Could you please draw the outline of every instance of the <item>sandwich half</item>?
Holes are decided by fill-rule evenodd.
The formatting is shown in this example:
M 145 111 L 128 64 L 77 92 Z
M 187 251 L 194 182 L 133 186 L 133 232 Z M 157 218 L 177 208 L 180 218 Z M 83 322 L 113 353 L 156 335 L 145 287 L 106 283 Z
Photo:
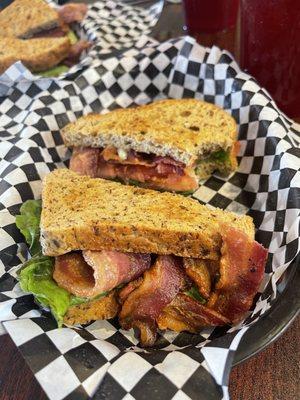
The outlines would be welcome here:
M 203 206 L 195 200 L 174 194 L 132 187 L 109 181 L 81 176 L 67 169 L 51 172 L 43 182 L 40 228 L 40 243 L 43 254 L 32 257 L 34 261 L 22 269 L 19 276 L 22 289 L 33 294 L 41 304 L 49 306 L 59 322 L 67 324 L 86 323 L 92 320 L 110 318 L 118 315 L 121 326 L 125 329 L 134 328 L 139 334 L 141 345 L 150 346 L 155 343 L 158 329 L 171 329 L 177 331 L 199 332 L 204 326 L 218 326 L 239 322 L 250 308 L 263 276 L 267 251 L 254 240 L 254 226 L 251 218 Z M 18 226 L 24 228 L 24 223 L 17 221 Z M 45 273 L 47 283 L 41 284 Z M 31 219 L 31 236 L 33 223 Z
M 33 72 L 39 72 L 51 69 L 57 65 L 68 56 L 70 47 L 70 42 L 67 37 L 53 38 L 44 38 L 23 40 L 12 38 L 0 38 L 0 50 L 0 62 L 0 73 L 2 73 L 11 65 L 20 60 L 27 68 Z
M 51 7 L 43 0 L 15 0 L 12 4 L 5 8 L 0 14 L 0 74 L 13 63 L 19 60 L 23 62 L 33 72 L 40 72 L 44 75 L 49 76 L 55 76 L 68 70 L 68 68 L 78 62 L 82 51 L 90 47 L 90 43 L 85 40 L 78 40 L 70 25 L 75 22 L 81 22 L 87 11 L 87 6 L 84 4 L 69 4 L 62 7 L 57 10 Z M 37 56 L 38 61 L 34 60 Z
M 233 118 L 219 107 L 196 99 L 169 99 L 134 108 L 116 110 L 104 115 L 91 114 L 80 118 L 64 127 L 61 133 L 66 145 L 73 148 L 73 152 L 69 168 L 80 174 L 132 183 L 141 186 L 154 189 L 188 193 L 194 192 L 199 187 L 199 180 L 206 178 L 216 170 L 223 174 L 227 174 L 237 169 L 237 162 L 236 155 L 238 150 L 237 133 L 237 127 Z

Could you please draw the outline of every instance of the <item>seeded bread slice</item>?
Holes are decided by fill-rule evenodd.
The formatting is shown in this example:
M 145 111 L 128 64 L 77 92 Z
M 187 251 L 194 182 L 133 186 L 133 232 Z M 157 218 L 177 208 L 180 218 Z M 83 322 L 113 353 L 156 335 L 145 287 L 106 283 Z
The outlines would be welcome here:
M 56 27 L 60 24 L 59 16 L 57 11 L 51 7 L 43 0 L 15 0 L 12 4 L 5 8 L 0 14 L 0 36 L 7 37 L 23 38 L 24 39 L 31 37 L 33 34 Z
M 188 165 L 200 158 L 218 150 L 231 150 L 237 138 L 237 127 L 233 118 L 219 107 L 196 99 L 169 99 L 155 102 L 148 105 L 125 109 L 119 109 L 104 115 L 92 114 L 80 118 L 76 121 L 67 125 L 61 132 L 66 146 L 103 147 L 110 145 L 117 148 L 130 149 L 140 152 L 151 153 L 163 156 L 169 156 Z
M 163 254 L 173 254 L 178 256 L 199 258 L 218 259 L 221 245 L 221 238 L 220 233 L 222 224 L 228 224 L 246 233 L 249 237 L 254 238 L 254 226 L 250 216 L 240 216 L 218 209 L 210 209 L 193 199 L 170 193 L 162 193 L 151 190 L 138 188 L 100 179 L 80 176 L 67 169 L 59 169 L 46 176 L 43 183 L 42 200 L 43 205 L 41 219 L 41 243 L 44 255 L 57 256 L 75 250 L 114 250 L 126 252 L 133 252 Z
M 29 69 L 33 72 L 43 71 L 51 68 L 57 65 L 68 56 L 71 44 L 67 37 L 62 37 L 58 38 L 37 38 L 25 40 L 10 38 L 0 38 L 0 73 L 2 73 L 10 66 L 16 62 L 21 61 Z

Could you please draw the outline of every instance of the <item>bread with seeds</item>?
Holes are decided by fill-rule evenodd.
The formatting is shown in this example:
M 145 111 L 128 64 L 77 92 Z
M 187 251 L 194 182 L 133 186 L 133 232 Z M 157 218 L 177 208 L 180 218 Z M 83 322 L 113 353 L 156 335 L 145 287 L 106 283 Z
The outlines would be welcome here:
M 77 173 L 110 179 L 119 179 L 128 183 L 132 180 L 145 187 L 179 192 L 194 191 L 199 187 L 199 179 L 207 178 L 213 171 L 217 170 L 225 175 L 237 169 L 237 126 L 234 120 L 227 112 L 216 106 L 196 99 L 168 99 L 137 107 L 115 110 L 104 115 L 93 114 L 82 117 L 66 126 L 61 133 L 64 141 L 67 146 L 74 148 L 70 166 Z
M 0 36 L 5 37 L 18 38 L 25 39 L 29 38 L 35 34 L 45 30 L 49 30 L 60 25 L 60 21 L 58 13 L 54 8 L 49 6 L 44 0 L 15 0 L 7 7 L 2 10 L 0 14 Z
M 229 225 L 245 233 L 252 239 L 254 238 L 254 227 L 251 217 L 238 215 L 218 209 L 212 209 L 200 204 L 197 200 L 166 192 L 162 193 L 148 189 L 143 189 L 101 179 L 95 179 L 79 175 L 67 169 L 60 169 L 49 174 L 44 180 L 42 197 L 43 201 L 43 207 L 41 221 L 41 242 L 44 255 L 57 256 L 76 250 L 101 250 L 106 249 L 124 252 L 165 254 L 172 254 L 177 256 L 213 259 L 218 259 L 220 253 L 222 224 Z
M 33 72 L 45 71 L 59 64 L 64 59 L 67 57 L 70 49 L 70 40 L 66 37 L 62 37 L 60 38 L 38 38 L 25 40 L 13 38 L 0 38 L 0 74 L 4 72 L 7 68 L 19 60 L 29 69 Z

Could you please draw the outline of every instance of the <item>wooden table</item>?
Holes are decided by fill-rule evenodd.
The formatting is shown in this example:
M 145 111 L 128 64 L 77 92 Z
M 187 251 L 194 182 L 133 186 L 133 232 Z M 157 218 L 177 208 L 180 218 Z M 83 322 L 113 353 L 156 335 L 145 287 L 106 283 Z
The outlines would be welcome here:
M 299 400 L 300 392 L 300 317 L 298 317 L 283 336 L 261 353 L 233 369 L 230 378 L 230 394 L 232 400 Z M 46 400 L 46 397 L 33 375 L 7 334 L 0 338 L 0 400 Z M 170 37 L 176 37 L 184 34 L 183 28 L 183 20 L 181 6 L 168 4 L 165 9 L 159 23 L 154 30 L 154 36 L 160 40 L 165 40 Z M 226 37 L 207 35 L 203 40 L 206 45 L 213 43 L 226 48 L 234 52 L 233 36 L 231 31 Z

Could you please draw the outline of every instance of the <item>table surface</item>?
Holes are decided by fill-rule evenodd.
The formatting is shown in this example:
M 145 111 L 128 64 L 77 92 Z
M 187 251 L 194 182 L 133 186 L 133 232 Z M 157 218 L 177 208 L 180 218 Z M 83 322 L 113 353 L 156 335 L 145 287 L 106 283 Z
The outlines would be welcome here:
M 280 338 L 261 353 L 233 369 L 231 373 L 229 390 L 232 400 L 299 400 L 300 386 L 300 318 L 299 316 Z M 2 335 L 0 339 L 0 400 L 45 400 L 46 396 L 38 384 L 33 375 L 11 340 L 8 335 Z M 175 37 L 184 34 L 183 28 L 183 20 L 181 6 L 168 4 L 165 8 L 159 23 L 154 29 L 153 35 L 160 41 L 165 40 L 170 37 Z M 231 32 L 227 37 L 208 35 L 202 38 L 206 45 L 213 43 L 229 49 L 234 52 L 233 36 Z

